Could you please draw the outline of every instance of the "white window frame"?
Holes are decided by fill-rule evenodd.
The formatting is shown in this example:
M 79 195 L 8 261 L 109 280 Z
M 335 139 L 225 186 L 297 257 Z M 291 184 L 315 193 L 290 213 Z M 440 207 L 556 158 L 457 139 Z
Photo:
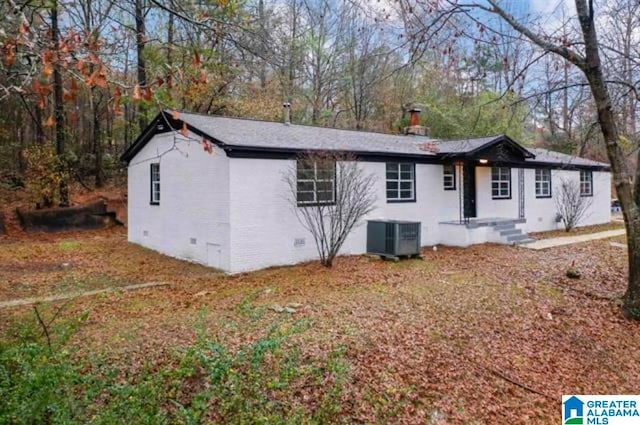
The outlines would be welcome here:
M 335 204 L 335 193 L 336 189 L 335 182 L 335 168 L 336 164 L 334 163 L 330 174 L 330 178 L 321 178 L 322 169 L 318 167 L 318 161 L 312 161 L 313 166 L 313 176 L 301 177 L 301 170 L 311 171 L 311 168 L 301 168 L 301 165 L 306 162 L 311 164 L 311 161 L 298 160 L 296 164 L 296 194 L 298 206 L 329 205 Z M 318 200 L 318 192 L 330 192 L 332 196 L 328 199 Z M 312 194 L 312 199 L 300 201 L 300 193 Z M 301 190 L 301 185 L 309 184 L 311 189 Z M 325 187 L 317 187 L 323 185 Z M 326 190 L 327 186 L 330 190 Z
M 491 189 L 492 199 L 496 200 L 505 199 L 511 199 L 511 168 L 507 167 L 491 167 Z
M 160 205 L 160 163 L 150 163 L 150 204 L 155 205 Z
M 455 164 L 443 164 L 443 186 L 444 190 L 456 190 L 456 168 Z
M 547 168 L 536 168 L 535 171 L 535 190 L 536 198 L 552 198 L 552 181 L 551 170 Z
M 589 197 L 593 196 L 593 172 L 589 170 L 580 170 L 580 197 Z
M 385 188 L 387 201 L 391 203 L 396 202 L 415 202 L 416 198 L 415 193 L 415 163 L 405 163 L 395 162 L 393 163 L 386 163 L 386 184 Z M 402 188 L 403 184 L 406 185 L 408 184 L 409 188 Z M 409 197 L 402 195 L 407 193 L 411 192 Z M 390 197 L 390 192 L 392 193 Z

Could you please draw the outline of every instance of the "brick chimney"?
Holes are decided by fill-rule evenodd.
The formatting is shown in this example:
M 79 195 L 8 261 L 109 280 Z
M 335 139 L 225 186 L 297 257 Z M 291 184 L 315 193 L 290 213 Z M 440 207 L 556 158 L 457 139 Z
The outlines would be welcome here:
M 404 129 L 404 133 L 407 135 L 429 136 L 430 131 L 428 127 L 420 126 L 420 119 L 421 109 L 418 105 L 414 105 L 409 109 L 410 117 L 409 126 Z
M 290 125 L 290 111 L 291 105 L 289 102 L 285 102 L 284 104 L 283 102 L 283 123 L 286 125 Z

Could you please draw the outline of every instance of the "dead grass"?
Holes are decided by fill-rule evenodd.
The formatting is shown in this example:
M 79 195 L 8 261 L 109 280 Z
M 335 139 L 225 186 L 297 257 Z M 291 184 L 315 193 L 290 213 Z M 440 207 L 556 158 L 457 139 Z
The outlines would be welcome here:
M 616 236 L 618 237 L 609 238 L 608 241 L 611 242 L 615 242 L 623 244 L 627 244 L 626 236 Z
M 424 252 L 425 259 L 391 263 L 361 256 L 339 258 L 331 271 L 312 263 L 232 276 L 221 275 L 205 267 L 175 260 L 127 243 L 123 232 L 112 231 L 50 236 L 43 242 L 34 237 L 0 245 L 0 299 L 66 292 L 76 286 L 99 287 L 153 281 L 171 281 L 171 287 L 112 294 L 75 300 L 64 309 L 65 317 L 90 310 L 89 320 L 74 341 L 86 352 L 97 351 L 108 353 L 111 362 L 129 368 L 150 362 L 166 362 L 172 352 L 195 340 L 195 322 L 205 320 L 207 332 L 232 347 L 258 339 L 274 321 L 308 320 L 311 329 L 293 340 L 307 357 L 318 358 L 344 346 L 351 373 L 338 422 L 428 423 L 439 418 L 445 423 L 557 423 L 562 393 L 635 393 L 640 375 L 640 325 L 622 319 L 617 304 L 587 294 L 616 298 L 624 294 L 626 254 L 605 240 L 541 251 L 486 245 L 463 249 L 446 248 Z M 2 311 L 0 330 L 13 319 L 28 320 L 31 313 L 27 307 Z M 295 302 L 304 305 L 293 315 L 275 313 L 270 307 Z M 564 276 L 570 266 L 580 269 L 584 278 L 574 282 Z M 505 380 L 505 376 L 547 396 L 535 395 Z M 50 314 L 55 306 L 49 305 L 43 313 Z M 58 268 L 61 263 L 72 264 L 66 269 Z
M 539 239 L 545 239 L 568 236 L 574 236 L 594 233 L 611 230 L 624 229 L 624 223 L 617 221 L 613 221 L 606 224 L 602 224 L 580 227 L 576 228 L 569 232 L 567 232 L 563 229 L 559 230 L 540 232 L 529 233 L 532 238 Z

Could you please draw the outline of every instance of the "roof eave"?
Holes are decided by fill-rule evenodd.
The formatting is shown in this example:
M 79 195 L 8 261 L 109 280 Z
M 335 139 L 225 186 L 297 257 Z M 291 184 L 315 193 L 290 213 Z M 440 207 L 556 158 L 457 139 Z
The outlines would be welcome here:
M 155 135 L 171 131 L 175 132 L 180 130 L 186 125 L 187 130 L 215 144 L 224 149 L 227 145 L 223 142 L 183 120 L 179 118 L 174 118 L 172 113 L 165 110 L 157 114 L 150 123 L 140 135 L 127 149 L 120 157 L 120 161 L 128 165 L 131 161 Z M 168 126 L 166 130 L 158 130 L 160 124 Z
M 505 142 L 512 146 L 522 153 L 525 158 L 535 158 L 535 154 L 534 154 L 512 139 L 508 136 L 503 134 L 496 137 L 490 141 L 468 152 L 469 156 L 477 153 L 482 150 L 492 146 L 501 142 Z
M 308 153 L 313 154 L 313 153 L 328 152 L 324 149 L 283 148 L 254 146 L 234 145 L 226 145 L 224 149 L 229 157 L 242 158 L 260 158 L 283 159 L 293 159 L 300 155 Z M 441 163 L 440 159 L 436 154 L 403 153 L 379 151 L 337 150 L 329 150 L 338 154 L 353 155 L 358 159 L 365 159 L 375 161 L 398 159 L 405 159 L 425 163 Z

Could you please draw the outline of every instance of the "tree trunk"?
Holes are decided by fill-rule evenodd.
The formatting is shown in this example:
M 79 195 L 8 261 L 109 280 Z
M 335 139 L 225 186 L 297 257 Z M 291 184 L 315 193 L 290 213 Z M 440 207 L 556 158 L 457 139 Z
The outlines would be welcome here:
M 137 82 L 141 90 L 147 89 L 146 62 L 144 56 L 144 50 L 146 42 L 145 13 L 143 3 L 144 0 L 135 0 L 135 18 L 136 38 L 137 60 Z M 138 105 L 138 112 L 137 110 L 139 129 L 142 134 L 148 123 L 146 115 L 146 105 L 142 99 Z
M 92 89 L 93 117 L 92 130 L 93 146 L 95 165 L 94 169 L 95 185 L 96 188 L 100 188 L 104 186 L 105 180 L 103 164 L 103 147 L 101 139 L 101 126 L 99 114 L 99 110 L 100 102 L 96 102 L 93 91 Z
M 172 75 L 173 69 L 173 63 L 172 52 L 174 40 L 174 13 L 169 13 L 168 17 L 167 40 L 167 52 L 166 56 L 167 66 L 166 82 L 168 89 L 171 89 L 173 85 L 173 79 Z M 174 11 L 174 5 L 173 0 L 169 0 L 169 7 Z
M 594 12 L 592 3 L 588 7 L 585 0 L 576 0 L 576 5 L 585 43 L 585 63 L 583 71 L 589 83 L 596 106 L 600 126 L 605 141 L 606 149 L 612 168 L 614 184 L 622 208 L 627 233 L 629 272 L 628 286 L 624 299 L 623 312 L 627 317 L 640 320 L 640 216 L 638 212 L 640 180 L 636 177 L 635 191 L 631 185 L 631 180 L 624 155 L 618 143 L 619 135 L 611 100 L 602 70 L 599 52 L 599 46 L 593 16 Z
M 259 73 L 260 87 L 265 90 L 267 82 L 266 63 L 265 59 L 266 55 L 266 41 L 267 43 L 266 18 L 264 0 L 258 0 L 258 16 L 259 22 L 260 42 L 260 53 L 262 57 L 259 60 Z
M 36 141 L 39 146 L 44 146 L 46 140 L 44 130 L 42 126 L 43 118 L 42 110 L 37 105 L 34 109 L 34 116 L 35 124 Z
M 289 60 L 287 72 L 287 76 L 285 98 L 290 102 L 293 98 L 296 74 L 296 70 L 298 63 L 297 49 L 298 29 L 298 13 L 297 0 L 293 0 L 292 3 L 292 12 L 291 10 L 292 21 L 290 43 Z
M 497 0 L 488 0 L 493 9 L 492 10 L 504 19 L 516 30 L 547 51 L 555 53 L 579 68 L 587 78 L 597 109 L 598 118 L 613 176 L 613 181 L 622 210 L 627 233 L 629 273 L 628 284 L 623 303 L 623 312 L 627 317 L 640 320 L 640 213 L 638 209 L 640 202 L 640 167 L 636 168 L 635 187 L 632 187 L 631 178 L 625 157 L 619 144 L 619 136 L 610 96 L 601 65 L 598 39 L 595 25 L 593 0 L 575 0 L 577 13 L 584 41 L 584 57 L 565 46 L 555 45 L 548 40 L 535 34 L 500 7 Z M 640 150 L 638 154 L 640 160 Z
M 56 53 L 54 59 L 53 70 L 54 111 L 56 142 L 56 154 L 61 164 L 60 167 L 66 167 L 65 160 L 66 136 L 65 131 L 63 88 L 62 78 L 59 58 L 57 54 L 59 47 L 58 6 L 58 0 L 53 0 L 51 8 L 51 35 L 52 47 Z M 59 202 L 60 206 L 69 206 L 69 198 L 68 183 L 63 169 L 59 185 Z
M 567 88 L 569 84 L 568 71 L 569 64 L 564 64 L 564 80 L 565 88 L 563 91 L 563 108 L 562 112 L 563 124 L 563 129 L 568 140 L 571 141 L 572 139 L 570 118 L 569 117 L 569 103 L 568 88 Z

